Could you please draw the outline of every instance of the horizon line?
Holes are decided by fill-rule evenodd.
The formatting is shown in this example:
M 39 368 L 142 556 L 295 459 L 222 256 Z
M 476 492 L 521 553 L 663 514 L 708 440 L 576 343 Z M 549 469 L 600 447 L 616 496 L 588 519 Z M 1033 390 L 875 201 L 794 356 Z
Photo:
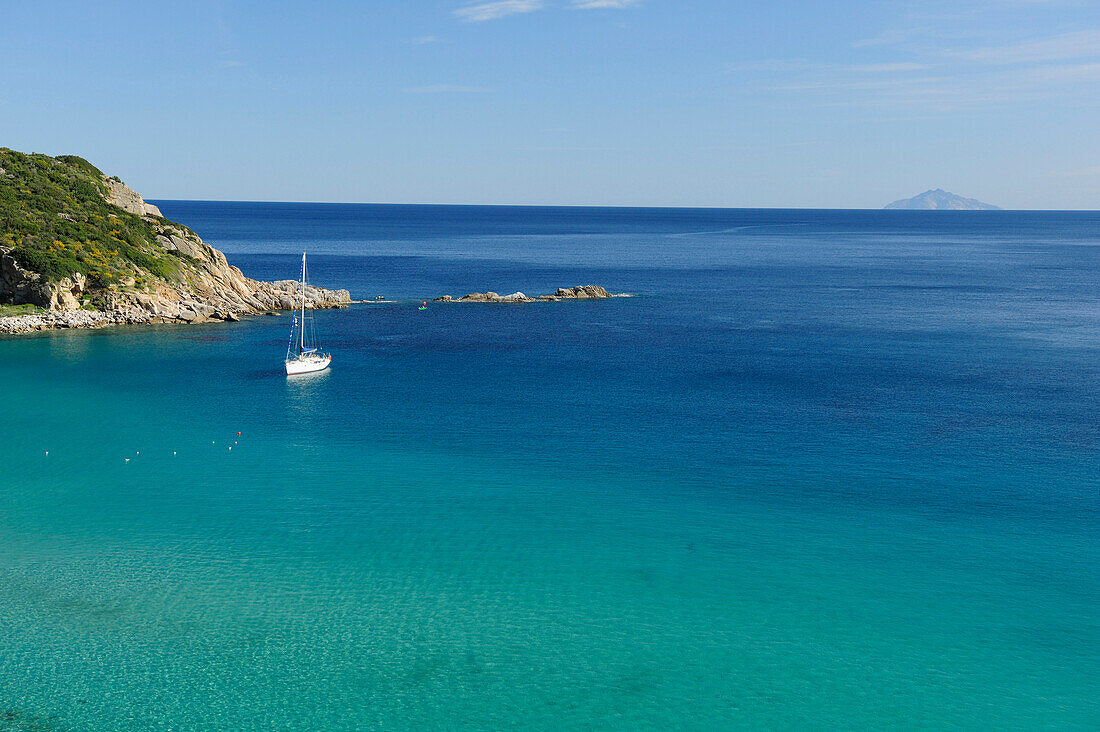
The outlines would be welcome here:
M 607 204 L 535 204 L 441 203 L 401 203 L 387 202 L 302 200 L 296 201 L 265 199 L 200 199 L 178 198 L 145 198 L 149 202 L 232 203 L 311 205 L 405 206 L 442 207 L 530 208 L 580 208 L 603 209 L 671 209 L 694 210 L 763 210 L 786 211 L 873 211 L 981 213 L 1031 212 L 1100 213 L 1100 209 L 1069 209 L 1047 208 L 1026 209 L 1018 208 L 1002 208 L 994 210 L 964 209 L 898 209 L 859 207 L 754 206 L 653 205 Z

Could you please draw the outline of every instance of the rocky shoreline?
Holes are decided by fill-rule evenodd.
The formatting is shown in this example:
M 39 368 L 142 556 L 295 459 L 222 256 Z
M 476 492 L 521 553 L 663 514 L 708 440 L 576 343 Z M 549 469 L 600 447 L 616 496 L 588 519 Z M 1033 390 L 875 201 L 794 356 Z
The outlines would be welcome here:
M 0 317 L 0 335 L 17 335 L 57 329 L 90 329 L 128 325 L 161 324 L 191 324 L 216 321 L 237 322 L 243 316 L 269 314 L 294 309 L 297 282 L 292 280 L 269 282 L 245 280 L 255 288 L 247 301 L 221 302 L 220 306 L 206 302 L 145 297 L 130 292 L 116 300 L 116 306 L 106 310 L 72 309 L 58 309 L 23 315 Z M 630 296 L 625 294 L 613 294 L 601 286 L 587 285 L 570 288 L 560 288 L 553 294 L 530 297 L 521 292 L 503 295 L 493 292 L 476 292 L 457 298 L 447 295 L 435 298 L 432 302 L 451 303 L 530 303 L 572 300 L 604 299 Z M 324 309 L 343 308 L 354 302 L 375 303 L 371 300 L 352 301 L 347 290 L 330 290 L 308 286 L 306 292 L 306 309 Z
M 56 329 L 91 329 L 127 325 L 168 324 L 192 324 L 221 321 L 236 322 L 249 315 L 275 315 L 277 311 L 293 309 L 293 303 L 287 308 L 281 296 L 288 294 L 293 297 L 295 281 L 263 283 L 274 286 L 287 285 L 290 289 L 280 292 L 278 297 L 261 299 L 268 307 L 248 308 L 237 310 L 215 310 L 213 306 L 201 302 L 185 301 L 165 306 L 161 302 L 158 313 L 145 309 L 132 307 L 106 310 L 57 310 L 13 316 L 0 317 L 0 335 L 17 335 Z M 351 300 L 346 290 L 333 291 L 309 287 L 307 293 L 307 309 L 327 309 L 347 307 Z
M 212 321 L 237 321 L 242 316 L 281 310 L 292 310 L 295 306 L 297 281 L 260 282 L 246 278 L 233 266 L 228 275 L 220 280 L 203 299 L 182 297 L 176 292 L 139 292 L 111 293 L 107 308 L 93 309 L 61 306 L 30 314 L 0 317 L 0 334 L 20 334 L 52 329 L 97 328 L 119 325 L 178 323 L 191 324 Z M 348 290 L 331 290 L 308 286 L 305 295 L 307 309 L 342 308 L 352 303 Z M 79 286 L 73 287 L 70 280 L 66 293 L 75 300 L 81 293 Z

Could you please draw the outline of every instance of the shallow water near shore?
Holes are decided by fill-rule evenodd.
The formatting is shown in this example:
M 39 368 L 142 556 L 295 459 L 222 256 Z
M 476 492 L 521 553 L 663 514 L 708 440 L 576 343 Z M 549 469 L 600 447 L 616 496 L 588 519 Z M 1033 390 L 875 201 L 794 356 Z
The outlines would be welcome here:
M 316 329 L 335 358 L 331 371 L 288 380 L 281 372 L 290 317 L 256 317 L 237 323 L 58 332 L 0 341 L 5 417 L 0 426 L 0 729 L 476 728 L 981 727 L 1089 729 L 1100 717 L 1094 679 L 1100 674 L 1100 421 L 1100 215 L 1092 213 L 727 211 L 231 204 L 160 201 L 164 216 L 187 223 L 252 278 L 291 279 L 305 248 L 314 284 L 398 301 L 316 313 Z M 416 305 L 426 297 L 489 290 L 540 294 L 576 284 L 600 284 L 634 298 L 522 305 Z

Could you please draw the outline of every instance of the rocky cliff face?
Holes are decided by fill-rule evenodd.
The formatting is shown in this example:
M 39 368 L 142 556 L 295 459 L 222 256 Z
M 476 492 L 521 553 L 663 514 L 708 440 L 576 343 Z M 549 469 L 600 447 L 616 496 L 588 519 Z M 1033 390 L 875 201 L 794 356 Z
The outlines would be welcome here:
M 228 263 L 224 254 L 210 246 L 187 227 L 165 220 L 155 206 L 145 203 L 141 196 L 118 180 L 103 178 L 102 194 L 107 203 L 146 222 L 154 240 L 146 244 L 146 251 L 110 282 L 94 282 L 78 270 L 49 278 L 18 259 L 18 249 L 0 244 L 0 303 L 39 305 L 52 315 L 38 318 L 37 327 L 79 327 L 120 322 L 199 322 L 212 319 L 236 319 L 238 315 L 294 308 L 297 281 L 262 282 L 245 277 L 240 269 Z M 307 287 L 306 308 L 339 307 L 351 301 L 348 291 Z M 172 264 L 167 277 L 163 268 L 153 269 L 157 261 L 146 256 L 150 252 Z M 64 315 L 78 311 L 100 313 L 78 317 Z M 39 215 L 72 216 L 64 211 Z M 52 245 L 65 249 L 65 241 L 55 241 Z M 0 332 L 16 327 L 9 322 Z M 140 263 L 151 262 L 147 271 Z
M 87 288 L 87 278 L 82 274 L 77 272 L 54 283 L 48 283 L 36 273 L 23 268 L 9 252 L 7 248 L 0 246 L 0 303 L 5 301 L 15 304 L 29 303 L 38 305 L 52 311 L 71 310 L 81 307 L 81 299 Z
M 152 318 L 193 322 L 213 318 L 224 319 L 226 314 L 254 313 L 269 310 L 290 310 L 294 307 L 297 281 L 262 282 L 245 277 L 239 268 L 229 265 L 224 254 L 205 243 L 190 229 L 170 222 L 151 212 L 156 207 L 145 203 L 141 197 L 123 184 L 116 183 L 111 187 L 112 196 L 133 211 L 140 209 L 153 226 L 158 244 L 191 264 L 185 282 L 160 282 L 145 291 L 123 290 L 110 293 L 110 310 L 147 312 Z M 351 302 L 348 290 L 333 291 L 309 286 L 306 292 L 306 308 L 336 307 Z
M 154 205 L 145 203 L 140 195 L 119 180 L 107 177 L 104 181 L 107 187 L 107 201 L 112 204 L 130 213 L 140 216 L 152 216 L 161 217 L 161 211 Z

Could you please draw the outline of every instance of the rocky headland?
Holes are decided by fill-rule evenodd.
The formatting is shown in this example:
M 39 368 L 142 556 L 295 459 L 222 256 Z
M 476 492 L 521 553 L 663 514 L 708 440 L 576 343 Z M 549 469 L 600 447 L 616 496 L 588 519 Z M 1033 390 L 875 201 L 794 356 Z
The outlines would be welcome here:
M 495 292 L 474 292 L 458 298 L 446 295 L 432 299 L 437 302 L 474 303 L 518 303 L 551 302 L 566 300 L 591 299 L 603 299 L 622 296 L 610 293 L 604 287 L 595 285 L 586 285 L 569 288 L 559 288 L 554 294 L 540 295 L 532 297 L 520 292 L 516 292 L 509 295 L 500 295 Z
M 250 279 L 186 226 L 163 218 L 158 209 L 116 178 L 109 178 L 81 157 L 28 155 L 0 147 L 0 304 L 25 306 L 33 312 L 0 318 L 0 333 L 20 333 L 53 328 L 90 328 L 124 324 L 157 323 L 198 323 L 213 320 L 237 320 L 240 316 L 293 308 L 297 281 L 264 282 Z M 351 302 L 349 291 L 307 287 L 306 308 L 337 308 Z

